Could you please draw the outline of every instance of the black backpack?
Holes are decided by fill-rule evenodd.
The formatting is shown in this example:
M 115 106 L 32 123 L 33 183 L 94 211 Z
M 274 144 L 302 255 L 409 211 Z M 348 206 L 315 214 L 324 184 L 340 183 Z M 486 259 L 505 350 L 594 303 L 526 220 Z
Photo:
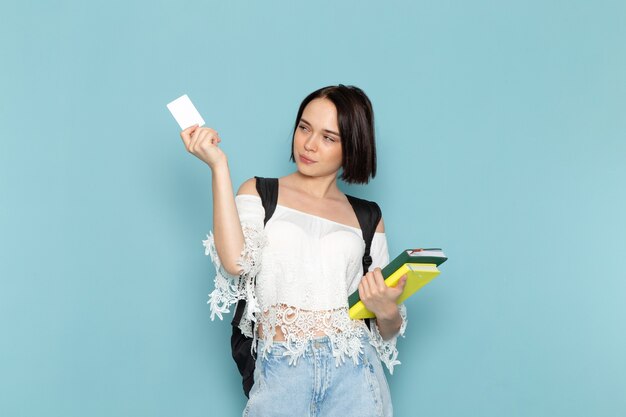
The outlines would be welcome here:
M 231 345 L 232 355 L 242 377 L 242 383 L 244 392 L 247 398 L 254 383 L 255 358 L 251 351 L 253 339 L 244 335 L 238 327 L 244 312 L 246 304 L 246 300 L 239 300 L 236 306 L 234 317 L 231 323 L 232 327 Z M 362 261 L 364 275 L 372 263 L 370 252 L 371 243 L 377 226 L 382 216 L 380 208 L 376 203 L 346 195 L 357 216 L 365 244 L 365 249 Z M 276 209 L 278 194 L 278 178 L 270 178 L 255 177 L 257 192 L 261 198 L 265 213 L 264 225 L 270 219 Z M 370 320 L 366 319 L 366 325 L 370 328 Z

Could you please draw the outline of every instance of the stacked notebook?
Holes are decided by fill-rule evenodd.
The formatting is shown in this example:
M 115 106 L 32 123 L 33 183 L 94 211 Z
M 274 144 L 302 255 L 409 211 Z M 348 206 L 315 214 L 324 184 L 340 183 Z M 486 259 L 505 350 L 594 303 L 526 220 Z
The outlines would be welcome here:
M 391 287 L 396 286 L 402 276 L 407 274 L 407 281 L 404 290 L 396 303 L 400 304 L 441 273 L 437 267 L 448 259 L 440 248 L 429 248 L 421 249 L 407 249 L 402 252 L 392 261 L 382 269 L 382 274 L 387 286 Z M 360 300 L 358 290 L 349 296 L 349 315 L 353 319 L 375 318 L 374 313 L 370 312 Z

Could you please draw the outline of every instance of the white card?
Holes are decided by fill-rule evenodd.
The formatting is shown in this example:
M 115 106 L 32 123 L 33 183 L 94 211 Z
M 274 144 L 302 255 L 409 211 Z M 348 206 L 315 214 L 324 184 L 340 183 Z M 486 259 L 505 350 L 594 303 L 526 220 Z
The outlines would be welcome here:
M 166 105 L 170 111 L 182 130 L 187 128 L 196 124 L 203 126 L 205 122 L 187 95 L 185 94 Z

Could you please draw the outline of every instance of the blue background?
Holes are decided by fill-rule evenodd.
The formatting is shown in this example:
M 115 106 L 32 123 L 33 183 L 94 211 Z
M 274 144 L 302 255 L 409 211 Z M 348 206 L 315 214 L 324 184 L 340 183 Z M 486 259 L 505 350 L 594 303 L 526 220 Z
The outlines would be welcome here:
M 123 1 L 87 2 L 75 1 L 3 2 L 0 8 L 0 242 L 0 416 L 236 416 L 245 407 L 238 374 L 229 356 L 229 323 L 210 321 L 207 299 L 215 272 L 200 242 L 212 227 L 210 169 L 184 150 L 178 127 L 164 105 L 185 92 L 222 138 L 236 186 L 253 175 L 282 176 L 294 169 L 288 161 L 290 136 L 298 104 L 309 92 L 328 84 L 353 84 L 365 89 L 375 106 L 380 173 L 369 186 L 344 189 L 382 205 L 392 254 L 411 246 L 442 246 L 450 258 L 439 277 L 408 302 L 409 322 L 406 338 L 399 341 L 401 364 L 390 380 L 397 416 L 626 416 L 626 186 L 626 4 L 622 1 L 423 1 L 403 2 L 325 1 L 309 2 Z

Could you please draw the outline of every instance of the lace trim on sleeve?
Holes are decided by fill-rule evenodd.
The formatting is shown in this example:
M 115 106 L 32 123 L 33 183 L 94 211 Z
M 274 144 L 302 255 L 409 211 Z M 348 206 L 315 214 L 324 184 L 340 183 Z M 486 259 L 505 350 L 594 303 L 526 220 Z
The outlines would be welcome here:
M 238 266 L 242 267 L 242 272 L 240 276 L 229 274 L 223 267 L 217 253 L 212 232 L 207 235 L 207 239 L 202 241 L 205 248 L 205 255 L 210 256 L 216 271 L 214 282 L 215 289 L 210 293 L 208 302 L 211 312 L 211 321 L 217 316 L 223 321 L 223 314 L 230 312 L 230 305 L 234 304 L 239 300 L 246 300 L 247 303 L 244 316 L 241 321 L 240 327 L 244 333 L 251 332 L 251 323 L 254 319 L 254 313 L 259 311 L 258 304 L 255 293 L 255 278 L 261 267 L 261 260 L 262 250 L 267 241 L 264 230 L 247 224 L 241 224 L 244 236 L 244 247 L 237 262 Z
M 393 374 L 393 369 L 395 365 L 401 364 L 401 362 L 397 360 L 398 354 L 396 344 L 398 335 L 404 337 L 405 330 L 407 325 L 407 317 L 406 308 L 403 303 L 398 306 L 400 315 L 402 320 L 400 328 L 397 334 L 388 340 L 385 341 L 380 334 L 377 325 L 373 322 L 371 333 L 371 339 L 370 344 L 374 346 L 378 354 L 380 359 L 387 367 L 390 373 Z

